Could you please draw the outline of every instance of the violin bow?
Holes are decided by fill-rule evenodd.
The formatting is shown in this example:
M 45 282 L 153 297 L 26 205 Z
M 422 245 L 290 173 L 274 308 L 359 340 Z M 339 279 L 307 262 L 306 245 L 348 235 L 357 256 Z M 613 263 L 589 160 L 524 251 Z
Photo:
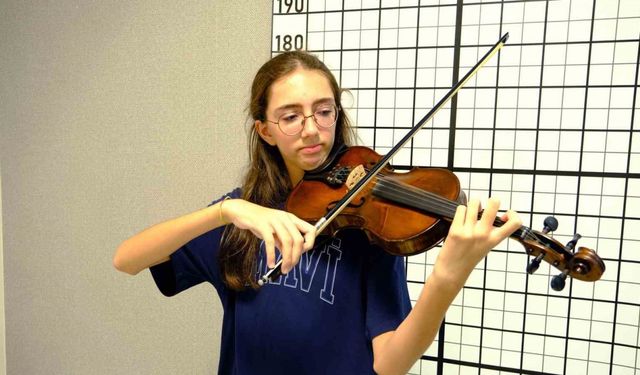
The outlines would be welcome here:
M 384 156 L 380 159 L 378 163 L 371 168 L 367 174 L 362 177 L 328 213 L 317 221 L 314 225 L 316 229 L 316 234 L 322 232 L 369 182 L 374 179 L 377 175 L 399 151 L 427 122 L 431 120 L 436 113 L 458 93 L 458 92 L 486 63 L 490 59 L 503 47 L 510 35 L 506 32 L 491 48 L 447 93 L 417 124 L 413 126 L 405 136 Z M 268 282 L 274 280 L 281 275 L 282 258 L 273 267 L 258 280 L 258 285 L 262 286 Z

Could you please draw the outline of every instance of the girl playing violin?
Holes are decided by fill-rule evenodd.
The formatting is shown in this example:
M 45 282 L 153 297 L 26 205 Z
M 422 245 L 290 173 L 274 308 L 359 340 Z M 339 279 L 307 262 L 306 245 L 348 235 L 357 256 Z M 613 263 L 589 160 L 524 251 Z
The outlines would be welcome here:
M 116 251 L 113 263 L 118 270 L 134 275 L 148 267 L 163 295 L 171 296 L 202 282 L 209 282 L 215 287 L 224 308 L 219 374 L 405 374 L 431 344 L 449 306 L 478 262 L 495 246 L 522 225 L 517 214 L 511 210 L 500 217 L 506 223 L 500 227 L 492 226 L 500 203 L 491 198 L 479 219 L 480 203 L 474 199 L 458 207 L 442 249 L 415 305 L 411 308 L 402 258 L 393 256 L 370 244 L 361 229 L 344 230 L 326 241 L 315 243 L 316 230 L 314 226 L 281 209 L 290 191 L 302 179 L 305 172 L 319 167 L 336 147 L 353 144 L 352 127 L 341 105 L 342 91 L 328 68 L 313 55 L 303 52 L 286 52 L 271 59 L 260 68 L 254 79 L 251 92 L 250 112 L 254 122 L 250 132 L 251 163 L 241 186 L 200 210 L 153 226 L 123 242 Z M 275 265 L 278 257 L 282 259 L 282 276 L 258 289 L 257 279 Z

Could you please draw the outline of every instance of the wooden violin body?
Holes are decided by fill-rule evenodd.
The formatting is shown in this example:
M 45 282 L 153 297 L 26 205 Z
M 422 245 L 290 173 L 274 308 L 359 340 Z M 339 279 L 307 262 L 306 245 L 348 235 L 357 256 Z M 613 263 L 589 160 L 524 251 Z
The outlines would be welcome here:
M 387 200 L 371 194 L 373 183 L 364 188 L 334 220 L 327 228 L 333 234 L 344 228 L 361 228 L 366 232 L 371 242 L 375 243 L 394 255 L 414 255 L 432 248 L 445 238 L 449 229 L 449 222 L 407 207 L 391 203 Z M 325 215 L 349 190 L 349 175 L 357 174 L 356 168 L 360 166 L 367 170 L 379 161 L 380 155 L 365 147 L 355 146 L 348 149 L 330 169 L 312 174 L 307 174 L 302 182 L 295 187 L 286 203 L 286 210 L 309 222 L 315 222 Z M 397 173 L 387 165 L 379 175 L 383 178 L 392 178 L 407 185 L 435 193 L 444 198 L 464 204 L 467 200 L 461 191 L 459 181 L 453 173 L 445 169 L 433 168 L 415 168 L 405 173 Z

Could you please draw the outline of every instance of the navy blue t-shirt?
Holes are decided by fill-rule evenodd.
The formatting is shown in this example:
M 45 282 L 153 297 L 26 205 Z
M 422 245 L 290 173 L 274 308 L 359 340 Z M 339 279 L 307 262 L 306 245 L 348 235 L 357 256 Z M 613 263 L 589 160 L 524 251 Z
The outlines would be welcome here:
M 224 309 L 219 370 L 219 374 L 229 375 L 310 374 L 374 374 L 371 340 L 379 334 L 395 329 L 406 316 L 411 308 L 402 258 L 389 255 L 377 246 L 370 245 L 364 233 L 357 230 L 344 231 L 304 253 L 298 265 L 287 274 L 257 290 L 234 291 L 227 288 L 222 280 L 217 257 L 223 227 L 198 236 L 171 255 L 171 260 L 151 268 L 152 275 L 158 287 L 164 295 L 171 296 L 205 281 L 211 283 L 217 291 Z M 261 276 L 267 271 L 264 250 L 258 261 Z M 239 197 L 241 191 L 237 189 L 228 195 L 233 198 Z

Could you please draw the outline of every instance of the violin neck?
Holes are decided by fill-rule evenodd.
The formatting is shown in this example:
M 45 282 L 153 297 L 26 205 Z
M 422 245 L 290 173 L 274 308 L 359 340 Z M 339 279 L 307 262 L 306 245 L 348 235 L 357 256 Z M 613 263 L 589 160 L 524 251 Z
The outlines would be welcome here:
M 377 180 L 372 190 L 373 195 L 416 210 L 429 214 L 434 215 L 444 220 L 451 221 L 455 215 L 457 207 L 460 203 L 445 198 L 431 192 L 420 189 L 411 185 L 400 182 L 380 176 Z M 521 227 L 510 236 L 516 239 L 520 239 L 527 227 Z M 500 218 L 496 217 L 493 223 L 494 227 L 500 227 L 505 223 Z M 478 218 L 482 216 L 482 211 L 478 214 Z

